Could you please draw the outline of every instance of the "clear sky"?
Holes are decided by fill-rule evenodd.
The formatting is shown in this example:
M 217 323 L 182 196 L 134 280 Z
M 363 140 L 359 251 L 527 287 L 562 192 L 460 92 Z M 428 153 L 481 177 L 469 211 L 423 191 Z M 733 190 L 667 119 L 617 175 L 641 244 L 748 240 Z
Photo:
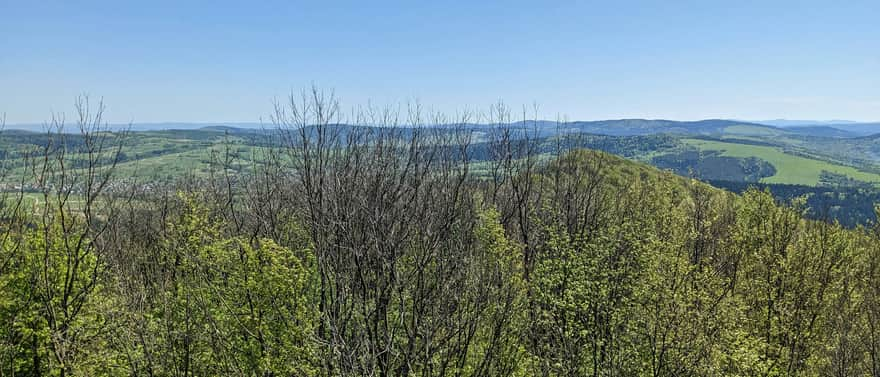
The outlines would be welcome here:
M 0 0 L 0 113 L 5 112 L 8 124 L 45 121 L 52 111 L 70 111 L 77 93 L 104 97 L 112 122 L 254 122 L 270 113 L 272 98 L 313 84 L 335 90 L 347 107 L 362 103 L 387 104 L 415 100 L 440 111 L 484 108 L 500 100 L 515 106 L 538 103 L 543 118 L 565 117 L 580 120 L 640 117 L 676 119 L 728 118 L 747 119 L 831 119 L 880 120 L 880 0 L 816 1 L 506 1 L 402 1 L 306 2 L 284 1 L 56 1 Z

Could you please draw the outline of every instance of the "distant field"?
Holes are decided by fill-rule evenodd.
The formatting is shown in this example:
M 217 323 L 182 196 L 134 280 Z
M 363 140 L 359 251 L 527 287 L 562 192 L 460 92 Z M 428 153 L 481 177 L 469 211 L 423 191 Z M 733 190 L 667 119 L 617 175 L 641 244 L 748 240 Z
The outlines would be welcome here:
M 787 154 L 775 147 L 750 145 L 697 139 L 681 139 L 685 144 L 703 150 L 713 150 L 722 151 L 722 156 L 737 157 L 756 157 L 765 160 L 774 166 L 777 171 L 775 175 L 762 179 L 762 183 L 795 184 L 815 186 L 819 183 L 820 174 L 823 170 L 847 176 L 862 181 L 880 183 L 880 175 L 861 171 L 851 167 L 839 165 L 824 161 Z
M 880 155 L 876 140 L 864 138 L 848 139 L 805 137 L 768 127 L 746 124 L 728 124 L 722 122 L 721 126 L 713 124 L 694 132 L 704 135 L 724 129 L 720 139 L 691 136 L 661 134 L 625 136 L 589 135 L 584 138 L 582 147 L 601 150 L 645 162 L 651 163 L 654 158 L 683 152 L 683 148 L 697 148 L 704 151 L 718 151 L 728 161 L 716 161 L 708 169 L 723 175 L 732 172 L 739 173 L 727 176 L 727 180 L 739 181 L 749 174 L 738 159 L 756 157 L 774 166 L 776 173 L 760 180 L 764 183 L 777 183 L 815 186 L 820 184 L 820 174 L 825 171 L 880 185 L 880 164 L 871 164 L 870 156 Z M 116 170 L 115 176 L 125 178 L 133 177 L 142 181 L 164 181 L 187 175 L 206 176 L 217 159 L 222 159 L 227 151 L 234 153 L 232 171 L 245 171 L 263 159 L 265 145 L 270 145 L 272 134 L 239 130 L 200 129 L 188 130 L 133 132 L 126 139 L 122 159 Z M 13 184 L 24 175 L 25 163 L 21 157 L 26 150 L 38 150 L 48 137 L 43 134 L 14 132 L 0 135 L 0 183 Z M 489 164 L 476 162 L 471 165 L 472 173 L 478 176 L 489 175 Z M 650 121 L 620 121 L 630 130 L 655 124 Z M 542 152 L 553 150 L 554 137 L 547 137 Z M 686 175 L 689 169 L 708 168 L 705 166 L 680 166 L 679 174 Z M 806 157 L 783 152 L 783 147 L 805 152 Z M 697 161 L 677 162 L 681 164 L 698 164 L 706 161 L 701 158 Z M 71 153 L 66 157 L 82 160 L 86 157 Z M 71 135 L 69 140 L 74 146 L 78 135 Z M 478 140 L 484 132 L 477 128 Z M 863 166 L 864 172 L 851 166 Z
M 223 159 L 228 152 L 234 155 L 232 168 L 238 170 L 252 165 L 255 159 L 262 155 L 263 149 L 247 138 L 210 130 L 185 130 L 145 132 L 135 132 L 129 135 L 122 150 L 121 161 L 116 167 L 115 176 L 122 178 L 134 177 L 143 180 L 166 180 L 187 175 L 203 176 L 207 174 L 214 160 Z M 0 134 L 0 183 L 15 184 L 25 173 L 25 161 L 20 156 L 27 151 L 40 152 L 39 145 L 46 142 L 46 135 L 31 133 L 14 133 L 6 135 Z M 87 156 L 71 152 L 66 156 L 72 160 L 85 158 Z M 73 134 L 69 142 L 75 143 L 79 135 Z M 108 152 L 106 161 L 110 160 Z
M 724 128 L 724 134 L 741 135 L 764 136 L 771 136 L 780 135 L 782 132 L 778 130 L 770 128 L 748 125 L 736 125 L 730 126 Z

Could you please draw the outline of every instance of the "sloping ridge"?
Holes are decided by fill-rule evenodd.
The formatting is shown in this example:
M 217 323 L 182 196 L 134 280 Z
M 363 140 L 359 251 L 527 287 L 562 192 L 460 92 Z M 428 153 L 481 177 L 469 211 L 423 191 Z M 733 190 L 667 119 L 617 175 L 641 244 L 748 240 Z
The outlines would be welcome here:
M 543 169 L 542 173 L 548 173 L 556 169 L 566 173 L 574 173 L 568 170 L 575 168 L 598 169 L 608 185 L 617 186 L 623 186 L 638 180 L 642 181 L 663 182 L 671 183 L 676 189 L 684 190 L 696 181 L 689 178 L 678 175 L 671 171 L 658 168 L 649 164 L 631 160 L 606 152 L 589 149 L 578 149 L 566 153 L 550 163 Z M 697 180 L 695 184 L 703 186 L 713 191 L 724 192 L 728 191 Z
M 563 127 L 584 132 L 615 136 L 625 136 L 644 135 L 664 133 L 697 134 L 707 135 L 724 133 L 726 128 L 734 126 L 745 126 L 769 132 L 778 133 L 786 131 L 775 127 L 752 123 L 719 119 L 713 119 L 694 121 L 676 121 L 660 119 L 620 119 L 618 120 L 582 121 L 564 123 Z

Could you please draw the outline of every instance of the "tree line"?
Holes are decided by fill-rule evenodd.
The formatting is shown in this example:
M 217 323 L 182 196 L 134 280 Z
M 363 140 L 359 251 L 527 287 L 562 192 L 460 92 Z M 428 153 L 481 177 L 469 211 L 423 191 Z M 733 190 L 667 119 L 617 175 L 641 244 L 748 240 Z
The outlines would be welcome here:
M 103 105 L 78 101 L 78 142 L 67 145 L 57 117 L 48 143 L 30 151 L 21 179 L 39 192 L 3 194 L 0 217 L 0 376 L 208 376 L 880 376 L 880 227 L 843 228 L 833 223 L 805 220 L 803 199 L 779 204 L 767 191 L 753 190 L 737 195 L 597 151 L 566 148 L 565 139 L 550 154 L 540 150 L 528 128 L 510 128 L 510 110 L 496 105 L 487 117 L 496 126 L 483 132 L 435 124 L 469 124 L 469 113 L 454 120 L 426 113 L 417 106 L 401 111 L 363 109 L 341 126 L 343 115 L 333 94 L 314 90 L 275 105 L 272 121 L 278 130 L 245 174 L 235 171 L 236 155 L 217 153 L 210 175 L 185 177 L 169 185 L 114 184 L 113 173 L 126 147 L 126 134 L 101 129 Z M 471 163 L 475 140 L 485 141 L 491 158 Z

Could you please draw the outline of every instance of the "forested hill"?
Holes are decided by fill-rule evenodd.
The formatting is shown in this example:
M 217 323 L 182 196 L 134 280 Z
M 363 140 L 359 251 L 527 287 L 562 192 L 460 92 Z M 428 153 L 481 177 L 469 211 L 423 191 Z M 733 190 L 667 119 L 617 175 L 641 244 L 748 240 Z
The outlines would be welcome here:
M 0 207 L 0 371 L 3 375 L 372 376 L 581 376 L 585 375 L 668 376 L 785 376 L 869 375 L 880 368 L 880 229 L 861 227 L 850 230 L 829 223 L 804 219 L 801 202 L 779 203 L 768 192 L 749 190 L 739 195 L 611 154 L 581 149 L 545 151 L 529 139 L 502 132 L 487 134 L 484 158 L 472 162 L 470 133 L 424 131 L 403 133 L 397 128 L 360 127 L 343 131 L 320 112 L 326 105 L 290 110 L 290 123 L 318 124 L 312 132 L 284 132 L 284 143 L 249 154 L 235 153 L 235 148 L 218 149 L 206 174 L 191 174 L 149 185 L 114 178 L 125 166 L 126 144 L 113 133 L 84 133 L 78 142 L 32 148 L 11 171 L 31 193 L 7 192 Z
M 480 124 L 464 122 L 426 126 L 333 123 L 336 137 L 344 140 L 350 136 L 368 134 L 364 128 L 393 127 L 399 137 L 409 138 L 418 133 L 430 132 L 448 136 L 466 133 L 470 144 L 468 151 L 476 174 L 486 173 L 482 161 L 493 158 L 491 148 L 493 138 L 502 137 L 505 129 L 508 136 L 532 143 L 536 152 L 547 157 L 559 154 L 559 149 L 587 148 L 601 150 L 670 170 L 681 175 L 715 183 L 739 192 L 753 185 L 769 188 L 776 198 L 785 201 L 793 199 L 793 193 L 807 196 L 808 216 L 837 221 L 848 226 L 867 225 L 876 220 L 872 206 L 880 197 L 880 145 L 874 136 L 856 137 L 828 127 L 779 128 L 738 121 L 712 120 L 681 122 L 662 120 L 626 119 L 609 121 L 575 122 L 528 121 Z M 244 128 L 239 125 L 163 124 L 167 126 L 202 128 L 131 132 L 126 134 L 126 147 L 119 156 L 114 176 L 151 185 L 173 182 L 187 176 L 203 177 L 211 175 L 221 167 L 237 175 L 247 175 L 253 166 L 291 141 L 287 126 L 279 125 Z M 0 133 L 0 158 L 4 159 L 0 173 L 0 191 L 15 191 L 22 187 L 32 194 L 37 189 L 19 181 L 29 149 L 64 144 L 72 148 L 84 141 L 82 135 L 8 130 Z M 318 127 L 312 124 L 299 125 L 312 140 L 317 137 Z M 74 156 L 69 156 L 76 165 L 85 163 Z

